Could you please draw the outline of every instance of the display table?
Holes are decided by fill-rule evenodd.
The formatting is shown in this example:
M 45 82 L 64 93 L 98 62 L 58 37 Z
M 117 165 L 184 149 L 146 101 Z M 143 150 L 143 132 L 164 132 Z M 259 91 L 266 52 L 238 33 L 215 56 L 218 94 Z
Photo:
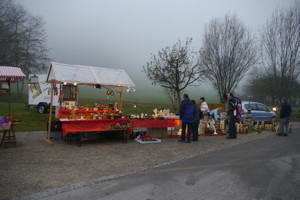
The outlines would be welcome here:
M 178 119 L 142 119 L 144 120 L 138 119 L 133 119 L 135 120 L 130 120 L 131 126 L 133 128 L 147 128 L 147 134 L 151 134 L 151 135 L 162 138 L 167 137 L 167 128 L 170 127 L 178 127 L 180 124 L 180 120 Z
M 180 120 L 178 119 L 143 119 L 145 120 L 137 119 L 132 119 L 134 120 L 130 120 L 131 126 L 133 128 L 163 128 L 174 127 L 178 127 L 180 124 Z
M 105 131 L 121 131 L 124 133 L 124 137 L 125 139 L 129 139 L 132 129 L 133 128 L 112 128 L 118 123 L 120 124 L 125 123 L 129 123 L 129 121 L 130 120 L 118 118 L 120 119 L 101 119 L 81 120 L 73 120 L 59 119 L 62 123 L 62 134 L 63 136 L 67 136 L 69 134 L 75 133 L 79 136 L 78 139 L 79 146 L 81 146 L 81 133 L 84 132 Z
M 2 148 L 8 146 L 16 146 L 16 135 L 13 129 L 13 127 L 15 124 L 19 124 L 16 122 L 12 122 L 14 123 L 8 122 L 10 123 L 0 124 L 0 130 L 3 130 L 3 133 L 1 143 L 0 145 Z
M 72 136 L 72 134 L 76 134 L 78 137 L 78 143 L 81 147 L 81 139 L 82 135 L 81 133 L 85 132 L 108 131 L 123 131 L 125 139 L 129 139 L 131 133 L 134 128 L 147 128 L 148 134 L 152 134 L 158 136 L 164 137 L 165 134 L 167 134 L 167 127 L 177 127 L 181 124 L 179 119 L 143 119 L 145 120 L 137 119 L 132 120 L 119 118 L 117 119 L 92 119 L 88 120 L 70 119 L 60 119 L 62 126 L 62 136 Z M 122 125 L 123 124 L 130 123 L 130 128 L 114 128 L 117 123 Z
M 102 119 L 80 120 L 71 120 L 59 119 L 62 123 L 62 130 L 63 136 L 65 136 L 70 132 L 96 131 L 111 130 L 113 130 L 108 128 L 109 127 L 115 125 L 115 124 L 125 120 L 125 121 L 128 119 L 123 119 L 119 118 L 121 119 Z M 133 119 L 135 120 L 130 120 L 131 128 L 159 128 L 178 127 L 180 123 L 181 122 L 177 119 L 156 119 L 150 120 L 144 119 L 146 120 Z

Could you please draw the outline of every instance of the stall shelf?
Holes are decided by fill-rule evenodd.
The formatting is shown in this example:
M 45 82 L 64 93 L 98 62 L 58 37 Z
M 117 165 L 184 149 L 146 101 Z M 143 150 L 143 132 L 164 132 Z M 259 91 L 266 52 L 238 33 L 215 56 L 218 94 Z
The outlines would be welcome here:
M 112 111 L 114 110 L 109 111 L 97 110 L 98 111 L 94 110 L 77 110 L 76 109 L 75 114 L 79 119 L 79 116 L 84 116 L 86 118 L 91 114 L 103 114 L 101 115 L 108 114 L 113 114 L 115 115 L 119 113 L 119 111 Z M 69 118 L 69 115 L 70 117 L 72 111 L 70 110 L 59 110 L 57 118 L 59 119 L 64 118 Z

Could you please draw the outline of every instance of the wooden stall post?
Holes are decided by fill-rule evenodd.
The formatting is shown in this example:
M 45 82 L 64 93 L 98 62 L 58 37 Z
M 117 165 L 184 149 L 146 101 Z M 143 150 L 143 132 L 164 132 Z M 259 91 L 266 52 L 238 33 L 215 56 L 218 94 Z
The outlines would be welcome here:
M 11 107 L 11 78 L 8 78 L 8 88 L 9 86 L 8 94 L 8 103 L 9 101 L 8 106 L 8 117 L 10 117 Z
M 50 141 L 51 130 L 52 114 L 52 106 L 53 102 L 54 88 L 54 83 L 51 83 L 51 91 L 50 106 L 49 116 L 48 127 L 48 134 L 46 139 L 44 140 L 47 142 L 51 144 L 52 144 L 51 139 Z
M 122 103 L 123 89 L 125 87 L 121 86 L 119 87 L 120 91 L 119 102 L 119 110 L 122 111 Z

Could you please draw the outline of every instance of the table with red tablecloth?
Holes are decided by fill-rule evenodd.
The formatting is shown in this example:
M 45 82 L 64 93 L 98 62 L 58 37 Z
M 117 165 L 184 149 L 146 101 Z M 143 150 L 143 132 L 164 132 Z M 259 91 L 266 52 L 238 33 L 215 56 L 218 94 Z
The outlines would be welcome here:
M 62 124 L 62 128 L 63 136 L 65 136 L 70 132 L 77 132 L 94 131 L 98 131 L 119 130 L 117 129 L 111 129 L 111 127 L 115 125 L 117 123 L 121 123 L 129 120 L 120 118 L 118 119 L 101 119 L 79 120 L 61 120 Z M 126 136 L 128 139 L 130 135 L 130 132 L 132 128 L 159 128 L 178 127 L 180 123 L 181 122 L 177 119 L 150 119 L 152 120 L 146 119 L 142 120 L 138 119 L 132 119 L 134 120 L 130 120 L 131 129 L 127 129 L 129 130 Z
M 101 119 L 81 120 L 65 120 L 61 119 L 62 125 L 62 132 L 63 136 L 65 136 L 69 134 L 67 133 L 78 132 L 82 132 L 103 131 L 125 131 L 125 135 L 124 135 L 126 139 L 129 139 L 132 129 L 133 128 L 114 128 L 115 124 L 117 123 L 121 124 L 125 122 L 125 123 L 129 123 L 129 120 L 125 119 Z
M 134 120 L 130 120 L 131 127 L 134 128 L 163 128 L 174 127 L 178 127 L 180 124 L 180 120 L 178 119 L 143 119 L 145 120 L 137 119 L 132 119 Z
M 180 120 L 178 119 L 133 119 L 135 120 L 130 120 L 131 126 L 133 128 L 147 128 L 146 133 L 154 136 L 160 138 L 168 137 L 168 129 L 166 128 L 172 127 L 176 127 L 180 126 Z M 172 136 L 172 131 L 171 134 Z
M 82 132 L 111 131 L 124 131 L 124 138 L 129 139 L 131 133 L 134 128 L 146 128 L 151 129 L 157 132 L 162 129 L 166 129 L 169 127 L 178 127 L 181 122 L 177 119 L 143 119 L 145 120 L 137 119 L 132 120 L 119 118 L 117 119 L 99 119 L 81 120 L 75 119 L 77 120 L 67 119 L 60 119 L 62 126 L 62 136 L 66 136 L 70 133 L 76 133 L 78 134 Z M 130 128 L 115 128 L 117 124 L 121 125 L 130 123 Z

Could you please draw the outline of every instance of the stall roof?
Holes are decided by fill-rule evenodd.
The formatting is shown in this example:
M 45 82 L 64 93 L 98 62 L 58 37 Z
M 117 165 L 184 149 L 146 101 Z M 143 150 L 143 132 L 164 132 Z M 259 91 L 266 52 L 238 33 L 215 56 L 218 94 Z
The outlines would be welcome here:
M 26 76 L 22 71 L 21 69 L 17 67 L 5 66 L 0 66 L 0 82 L 8 82 L 10 79 L 10 82 L 12 82 L 16 81 L 17 78 L 22 78 L 26 77 Z
M 87 85 L 92 85 L 99 84 L 105 86 L 121 86 L 133 88 L 135 85 L 125 71 L 121 69 L 113 69 L 98 67 L 78 65 L 72 65 L 52 62 L 48 70 L 46 82 L 63 84 L 64 83 L 70 84 Z

